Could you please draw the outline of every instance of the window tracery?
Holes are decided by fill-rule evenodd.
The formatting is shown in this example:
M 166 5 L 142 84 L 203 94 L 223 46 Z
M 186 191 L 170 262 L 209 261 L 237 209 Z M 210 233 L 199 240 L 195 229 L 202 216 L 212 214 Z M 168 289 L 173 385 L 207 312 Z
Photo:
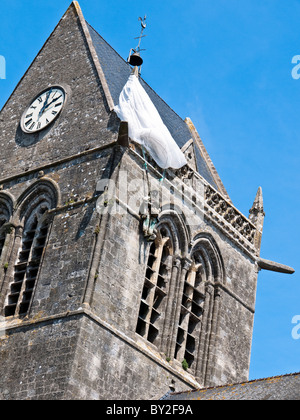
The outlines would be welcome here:
M 173 244 L 171 237 L 171 233 L 167 226 L 161 225 L 158 229 L 157 239 L 151 245 L 148 258 L 145 278 L 136 331 L 140 335 L 150 342 L 157 345 L 160 337 L 163 326 L 163 320 L 166 303 L 172 264 Z
M 185 279 L 183 292 L 180 311 L 180 316 L 176 341 L 175 358 L 181 361 L 186 360 L 190 368 L 193 364 L 195 359 L 195 353 L 198 337 L 200 333 L 205 298 L 204 281 L 203 265 L 197 261 L 197 257 L 195 255 L 191 268 L 187 273 Z
M 210 344 L 218 321 L 218 302 L 220 295 L 218 284 L 223 282 L 224 272 L 222 259 L 217 246 L 210 235 L 204 233 L 196 236 L 191 253 L 191 264 L 183 279 L 180 312 L 177 330 L 176 342 L 174 358 L 180 362 L 185 364 L 199 378 L 204 382 L 207 370 L 210 368 L 211 361 L 209 355 Z
M 6 317 L 18 315 L 25 316 L 29 309 L 37 278 L 47 238 L 49 223 L 45 214 L 48 209 L 47 205 L 41 204 L 32 211 L 25 222 L 22 238 L 17 261 L 14 267 L 14 277 L 10 287 L 4 312 Z

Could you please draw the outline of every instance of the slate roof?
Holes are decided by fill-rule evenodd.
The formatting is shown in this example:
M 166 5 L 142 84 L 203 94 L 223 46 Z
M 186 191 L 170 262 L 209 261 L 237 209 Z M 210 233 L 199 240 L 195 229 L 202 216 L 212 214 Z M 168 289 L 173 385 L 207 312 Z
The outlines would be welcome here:
M 114 104 L 117 105 L 119 101 L 119 96 L 131 73 L 132 69 L 128 63 L 95 31 L 95 29 L 86 22 L 90 33 L 91 38 L 108 85 Z M 166 125 L 177 144 L 181 149 L 192 137 L 187 125 L 178 114 L 168 106 L 150 86 L 141 78 L 140 81 L 159 113 L 165 125 Z M 213 177 L 199 149 L 195 143 L 197 165 L 198 171 L 214 188 L 218 189 Z
M 238 384 L 234 384 L 185 392 L 168 394 L 162 399 L 169 400 L 173 401 L 180 400 L 233 400 L 300 400 L 300 373 L 295 373 L 293 374 L 273 377 L 246 382 Z

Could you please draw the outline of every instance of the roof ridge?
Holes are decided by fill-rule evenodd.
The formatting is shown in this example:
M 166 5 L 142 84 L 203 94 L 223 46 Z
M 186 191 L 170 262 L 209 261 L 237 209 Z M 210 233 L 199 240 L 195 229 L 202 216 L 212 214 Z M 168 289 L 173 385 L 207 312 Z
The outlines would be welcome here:
M 72 5 L 73 5 L 75 9 L 80 22 L 83 33 L 86 40 L 87 45 L 91 55 L 91 57 L 99 77 L 109 109 L 112 111 L 114 107 L 113 99 L 108 85 L 107 80 L 103 71 L 101 63 L 95 49 L 94 44 L 91 38 L 90 32 L 85 19 L 82 11 L 77 1 L 73 1 Z
M 210 390 L 223 388 L 246 384 L 250 384 L 260 382 L 266 381 L 278 378 L 283 378 L 287 377 L 300 375 L 300 372 L 295 372 L 297 373 L 294 373 L 279 375 L 264 378 L 249 380 L 251 381 L 246 381 L 234 383 L 224 384 L 225 385 L 214 386 L 196 389 L 188 391 L 173 393 L 170 395 L 179 395 L 187 393 L 193 393 L 202 391 L 206 391 Z
M 229 195 L 220 177 L 204 144 L 197 130 L 192 121 L 188 116 L 185 120 L 185 121 L 191 133 L 192 137 L 204 159 L 205 160 L 210 171 L 221 193 L 231 202 L 230 196 Z

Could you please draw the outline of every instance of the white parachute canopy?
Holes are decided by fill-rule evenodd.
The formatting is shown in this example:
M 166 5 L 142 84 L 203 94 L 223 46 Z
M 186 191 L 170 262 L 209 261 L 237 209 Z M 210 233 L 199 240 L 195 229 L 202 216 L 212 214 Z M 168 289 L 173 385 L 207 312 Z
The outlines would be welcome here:
M 129 137 L 134 141 L 144 146 L 156 163 L 163 169 L 170 168 L 178 169 L 187 164 L 185 157 L 173 138 L 168 129 L 164 124 L 157 110 L 146 92 L 140 83 L 137 76 L 132 74 L 129 78 L 120 95 L 119 100 L 119 104 L 114 109 L 121 121 L 127 121 L 129 128 Z

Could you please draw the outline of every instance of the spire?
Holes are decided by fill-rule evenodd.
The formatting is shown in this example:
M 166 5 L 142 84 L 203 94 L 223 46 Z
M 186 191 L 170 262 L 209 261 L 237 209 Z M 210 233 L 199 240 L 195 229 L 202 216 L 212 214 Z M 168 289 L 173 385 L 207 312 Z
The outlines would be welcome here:
M 259 187 L 252 207 L 249 212 L 250 212 L 249 219 L 256 227 L 256 233 L 254 239 L 255 246 L 257 250 L 258 254 L 257 262 L 259 269 L 277 272 L 289 274 L 293 274 L 295 271 L 294 269 L 288 266 L 261 258 L 259 257 L 260 253 L 262 236 L 265 214 L 264 209 L 262 188 Z
M 259 211 L 263 211 L 263 198 L 262 189 L 263 188 L 259 187 L 257 192 L 255 200 L 252 208 L 258 209 Z
M 259 187 L 252 207 L 249 211 L 250 215 L 249 216 L 250 221 L 255 225 L 256 225 L 259 230 L 262 231 L 264 218 L 265 216 L 263 200 L 263 196 L 262 189 L 263 188 Z
M 255 236 L 255 245 L 259 253 L 260 251 L 261 243 L 265 214 L 264 210 L 263 197 L 262 189 L 263 188 L 259 187 L 252 207 L 249 211 L 249 220 L 256 226 L 257 230 L 257 232 Z

